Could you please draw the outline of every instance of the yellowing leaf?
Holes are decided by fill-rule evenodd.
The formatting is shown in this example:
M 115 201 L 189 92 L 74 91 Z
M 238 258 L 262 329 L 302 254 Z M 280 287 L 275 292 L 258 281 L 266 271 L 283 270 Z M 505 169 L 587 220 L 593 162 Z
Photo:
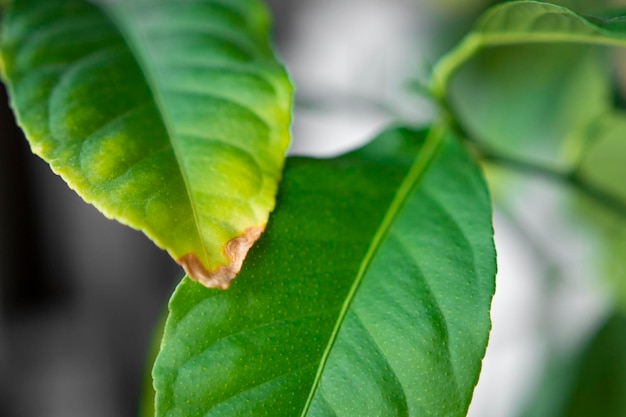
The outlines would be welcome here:
M 292 88 L 282 67 L 278 64 L 268 44 L 268 17 L 261 3 L 255 0 L 209 1 L 102 0 L 93 3 L 82 0 L 16 0 L 6 17 L 2 35 L 2 60 L 16 115 L 34 150 L 86 200 L 107 215 L 144 232 L 179 262 L 193 278 L 210 287 L 227 288 L 241 266 L 245 254 L 264 228 L 272 208 L 288 142 Z

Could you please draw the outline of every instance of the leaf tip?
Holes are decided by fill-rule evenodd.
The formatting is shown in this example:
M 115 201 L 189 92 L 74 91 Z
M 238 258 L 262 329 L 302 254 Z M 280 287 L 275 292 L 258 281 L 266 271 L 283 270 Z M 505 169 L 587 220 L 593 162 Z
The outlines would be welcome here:
M 189 253 L 178 260 L 189 277 L 191 279 L 200 283 L 208 288 L 215 288 L 225 290 L 229 288 L 231 282 L 235 279 L 241 268 L 248 251 L 264 231 L 264 226 L 249 227 L 240 235 L 228 241 L 224 248 L 225 256 L 231 261 L 226 265 L 219 266 L 214 270 L 209 272 L 195 254 Z

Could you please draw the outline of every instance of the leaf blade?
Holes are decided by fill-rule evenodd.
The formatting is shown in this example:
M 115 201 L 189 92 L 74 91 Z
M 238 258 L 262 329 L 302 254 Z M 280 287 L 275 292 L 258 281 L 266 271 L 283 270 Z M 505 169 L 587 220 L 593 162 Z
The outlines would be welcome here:
M 157 393 L 157 415 L 292 415 L 322 416 L 330 404 L 350 415 L 418 415 L 421 409 L 440 415 L 464 415 L 477 377 L 489 327 L 488 310 L 493 289 L 494 259 L 489 202 L 484 184 L 474 168 L 470 169 L 473 186 L 460 188 L 471 194 L 478 190 L 479 220 L 473 219 L 483 242 L 477 249 L 483 256 L 478 299 L 469 293 L 470 300 L 456 305 L 477 307 L 475 327 L 455 324 L 450 345 L 458 353 L 446 363 L 438 355 L 419 354 L 405 345 L 395 348 L 398 355 L 376 353 L 374 347 L 413 342 L 410 334 L 419 335 L 422 327 L 440 335 L 422 318 L 437 314 L 432 302 L 420 302 L 419 277 L 403 274 L 401 264 L 387 261 L 398 255 L 386 236 L 382 240 L 385 251 L 374 251 L 373 260 L 360 286 L 355 282 L 377 231 L 398 190 L 422 150 L 423 134 L 405 130 L 389 131 L 366 149 L 329 161 L 294 159 L 288 163 L 277 211 L 265 236 L 253 250 L 241 276 L 228 293 L 222 294 L 204 290 L 188 280 L 180 285 L 170 303 L 170 315 L 162 349 L 153 371 Z M 348 346 L 356 340 L 349 335 L 362 330 L 352 318 L 356 311 L 365 318 L 364 307 L 374 310 L 374 329 L 385 334 L 381 343 L 380 334 L 368 343 L 370 354 L 356 355 L 342 354 L 341 346 Z M 459 169 L 466 177 L 469 161 L 457 145 L 447 143 L 424 178 L 424 185 L 434 175 L 446 178 L 457 163 L 462 162 Z M 405 311 L 396 310 L 386 314 L 384 310 L 395 304 L 388 300 L 374 302 L 379 291 L 381 269 L 389 266 L 402 276 L 402 285 L 395 279 L 391 285 Z M 336 381 L 347 383 L 339 370 L 356 368 L 346 358 L 364 362 L 366 371 L 349 379 L 361 390 L 340 389 Z M 434 261 L 423 261 L 419 264 L 430 273 L 439 268 L 450 281 L 459 284 L 459 276 Z M 331 391 L 345 399 L 364 390 L 371 395 L 357 396 L 360 401 L 336 404 L 336 398 L 323 400 L 320 393 Z M 445 367 L 451 361 L 464 376 L 458 378 L 447 372 L 427 372 L 426 368 L 435 364 Z M 385 363 L 389 360 L 407 365 L 397 378 L 391 378 Z M 372 379 L 359 379 L 364 375 L 382 375 L 388 396 L 381 395 Z M 469 360 L 460 358 L 459 341 L 474 340 L 477 347 L 469 349 Z M 438 384 L 432 397 L 424 398 L 424 386 L 415 375 Z M 424 224 L 414 217 L 398 219 L 413 232 Z M 436 281 L 431 283 L 436 292 L 452 291 L 448 284 Z M 442 347 L 442 339 L 426 337 L 425 347 Z M 450 303 L 455 304 L 456 295 L 444 302 L 440 311 L 451 315 Z M 411 236 L 408 241 L 420 240 L 428 248 L 433 236 Z M 419 191 L 411 192 L 411 204 L 418 203 L 425 196 Z M 457 401 L 449 401 L 450 392 L 456 392 Z M 402 292 L 403 285 L 409 285 L 414 291 Z M 346 311 L 347 322 L 341 321 L 342 311 Z M 353 288 L 354 301 L 347 301 Z M 472 283 L 458 286 L 466 290 Z M 359 381 L 370 381 L 366 388 Z M 431 212 L 428 206 L 419 213 Z M 394 319 L 403 325 L 394 327 Z M 355 211 L 354 201 L 361 203 Z
M 104 214 L 143 231 L 181 263 L 197 267 L 189 271 L 198 280 L 205 274 L 205 283 L 225 287 L 236 272 L 238 261 L 264 226 L 271 211 L 288 141 L 289 109 L 291 102 L 291 85 L 268 45 L 267 15 L 260 2 L 243 0 L 227 3 L 198 1 L 176 6 L 176 2 L 110 1 L 93 4 L 80 0 L 59 1 L 17 0 L 4 26 L 2 54 L 14 109 L 33 149 L 87 201 L 97 206 Z M 243 62 L 232 42 L 222 38 L 231 34 L 248 47 Z M 231 240 L 240 243 L 235 257 L 226 247 Z M 201 57 L 200 62 L 180 61 L 184 55 Z M 221 277 L 211 277 L 213 271 L 222 271 Z
M 428 260 L 433 252 L 450 253 L 449 247 L 465 241 L 469 252 L 480 244 L 470 245 L 464 237 L 476 234 L 461 232 L 450 226 L 468 225 L 468 220 L 456 220 L 468 214 L 460 212 L 449 212 L 446 207 L 462 205 L 439 202 L 457 198 L 469 184 L 461 181 L 449 181 L 450 171 L 464 159 L 447 149 L 446 173 L 439 164 L 433 166 L 420 190 L 413 195 L 389 236 L 389 243 L 383 247 L 364 282 L 359 297 L 351 310 L 366 330 L 347 339 L 346 343 L 355 346 L 369 333 L 376 342 L 378 349 L 386 351 L 390 369 L 404 388 L 408 406 L 405 415 L 464 415 L 469 404 L 467 389 L 477 382 L 464 380 L 456 355 L 470 352 L 480 358 L 481 344 L 473 345 L 472 337 L 462 337 L 463 346 L 449 346 L 456 344 L 454 333 L 464 331 L 465 315 L 477 314 L 476 324 L 480 322 L 477 305 L 467 304 L 457 312 L 446 299 L 464 294 L 468 296 L 478 291 L 486 294 L 483 304 L 489 304 L 491 291 L 488 283 L 482 288 L 467 285 L 461 292 L 445 287 L 449 284 L 436 278 L 455 275 L 454 270 L 464 263 L 467 270 L 476 272 L 476 259 L 457 254 L 461 258 L 449 263 L 455 266 L 433 265 Z M 359 399 L 349 400 L 351 390 L 334 394 L 340 406 L 340 414 L 359 409 Z M 397 281 L 402 282 L 402 291 L 394 290 L 390 281 L 373 278 L 392 274 L 397 275 Z M 410 313 L 412 326 L 388 326 Z M 389 268 L 389 264 L 405 266 L 401 269 L 413 271 L 413 277 L 409 278 L 403 271 Z M 414 219 L 420 219 L 420 236 L 412 236 Z M 343 368 L 354 374 L 355 366 L 350 360 L 343 360 Z M 473 276 L 489 276 L 489 267 L 483 264 L 481 273 L 474 272 Z M 357 380 L 362 380 L 373 375 L 364 367 Z M 364 407 L 354 415 L 367 415 L 374 410 Z M 430 382 L 416 381 L 416 372 Z M 411 313 L 406 307 L 412 305 L 419 305 Z M 437 236 L 455 236 L 440 241 Z M 398 256 L 404 252 L 412 252 L 411 256 Z M 430 398 L 425 386 L 432 386 Z M 420 320 L 421 315 L 429 316 L 429 320 Z M 402 410 L 398 409 L 386 415 L 394 415 Z M 428 338 L 438 341 L 432 344 L 427 343 Z M 441 350 L 429 351 L 438 345 Z M 479 252 L 489 253 L 488 247 Z M 441 395 L 442 386 L 447 395 Z M 402 349 L 397 349 L 398 344 L 404 345 Z M 406 294 L 414 294 L 412 299 Z M 387 302 L 380 301 L 383 296 Z M 382 313 L 385 318 L 377 317 Z M 327 392 L 337 391 L 330 388 Z

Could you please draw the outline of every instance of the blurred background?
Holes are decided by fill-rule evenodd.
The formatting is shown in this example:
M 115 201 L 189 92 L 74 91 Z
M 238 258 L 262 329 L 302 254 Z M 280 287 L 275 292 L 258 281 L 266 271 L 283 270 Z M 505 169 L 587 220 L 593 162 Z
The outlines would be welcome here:
M 32 155 L 8 108 L 5 89 L 0 92 L 0 417 L 136 416 L 140 407 L 139 396 L 151 360 L 147 353 L 164 315 L 168 297 L 182 276 L 180 268 L 142 234 L 108 220 L 74 194 L 42 161 Z M 561 182 L 485 161 L 484 168 L 493 192 L 499 270 L 492 314 L 493 329 L 480 380 L 469 413 L 474 417 L 626 416 L 626 320 L 622 314 L 626 305 L 626 230 L 624 218 Z M 466 33 L 477 16 L 495 1 L 479 0 L 272 0 L 276 45 L 297 87 L 291 154 L 329 157 L 361 145 L 390 123 L 427 124 L 436 114 L 431 102 L 420 91 L 434 62 Z M 599 185 L 626 198 L 626 119 L 623 115 L 624 59 L 620 52 L 597 47 L 551 46 L 493 48 L 480 54 L 454 78 L 451 100 L 468 131 L 498 152 L 565 171 L 577 166 Z M 625 1 L 559 0 L 579 13 L 600 14 L 626 8 Z

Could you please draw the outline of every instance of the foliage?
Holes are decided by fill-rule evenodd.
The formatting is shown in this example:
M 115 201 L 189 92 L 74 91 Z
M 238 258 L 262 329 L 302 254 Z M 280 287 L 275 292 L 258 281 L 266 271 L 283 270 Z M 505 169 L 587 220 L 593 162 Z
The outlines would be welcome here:
M 233 1 L 227 6 L 212 2 L 190 3 L 183 7 L 169 1 L 154 7 L 152 1 L 104 2 L 97 6 L 84 1 L 16 1 L 4 27 L 2 59 L 17 115 L 34 150 L 86 200 L 108 215 L 145 232 L 197 279 L 225 288 L 233 277 L 220 275 L 218 267 L 229 267 L 234 257 L 222 250 L 226 243 L 254 228 L 263 228 L 271 212 L 288 142 L 288 127 L 291 86 L 267 45 L 267 21 L 263 7 L 253 1 Z
M 488 314 L 495 270 L 488 195 L 477 170 L 445 132 L 434 128 L 423 145 L 421 132 L 391 130 L 362 150 L 331 160 L 290 159 L 276 213 L 264 241 L 252 252 L 249 264 L 227 294 L 211 292 L 185 280 L 173 296 L 163 347 L 155 368 L 158 415 L 204 415 L 208 409 L 219 415 L 318 415 L 355 413 L 361 415 L 463 415 L 476 382 L 490 324 Z M 198 381 L 210 381 L 198 390 Z
M 594 363 L 606 347 L 623 344 L 624 263 L 619 258 L 625 235 L 606 232 L 626 214 L 623 154 L 624 115 L 614 104 L 607 47 L 626 45 L 626 16 L 588 17 L 549 3 L 529 1 L 506 2 L 487 10 L 463 40 L 434 66 L 425 90 L 439 109 L 439 116 L 426 127 L 391 126 L 365 147 L 332 159 L 288 158 L 283 170 L 292 103 L 290 82 L 268 43 L 268 13 L 257 0 L 98 0 L 14 0 L 2 27 L 2 68 L 15 113 L 33 149 L 86 200 L 107 215 L 144 232 L 186 269 L 188 275 L 174 292 L 153 373 L 157 416 L 422 416 L 465 416 L 476 385 L 491 326 L 489 314 L 496 270 L 490 198 L 479 162 L 493 162 L 558 181 L 577 191 L 575 209 L 603 235 L 616 310 L 585 356 L 572 392 L 587 392 L 585 380 L 594 380 Z M 604 363 L 597 366 L 623 391 L 623 377 Z M 591 410 L 595 396 L 575 395 Z M 575 404 L 562 409 L 581 411 Z

